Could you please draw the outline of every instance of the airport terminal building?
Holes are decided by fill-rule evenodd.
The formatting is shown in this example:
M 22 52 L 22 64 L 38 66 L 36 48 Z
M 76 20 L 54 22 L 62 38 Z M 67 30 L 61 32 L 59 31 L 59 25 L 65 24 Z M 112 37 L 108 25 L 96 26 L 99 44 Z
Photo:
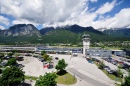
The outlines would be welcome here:
M 111 57 L 112 55 L 124 57 L 126 56 L 126 52 L 122 50 L 109 50 L 101 48 L 92 48 L 88 47 L 90 46 L 90 39 L 88 34 L 86 35 L 87 34 L 83 35 L 83 54 L 86 56 L 94 56 L 107 57 Z
M 42 46 L 38 47 L 22 47 L 18 46 L 20 47 L 14 46 L 1 46 L 0 49 L 1 52 L 9 52 L 13 50 L 21 51 L 24 52 L 28 51 L 35 52 L 39 52 L 39 53 L 43 50 L 47 52 L 49 54 L 67 54 L 78 53 L 82 54 L 82 48 L 65 48 L 51 47 Z
M 94 56 L 107 57 L 111 57 L 113 55 L 125 57 L 126 56 L 126 52 L 122 50 L 110 50 L 99 48 L 90 48 L 90 39 L 88 33 L 87 35 L 83 35 L 83 40 L 82 38 L 83 42 L 83 48 L 66 48 L 54 47 L 39 45 L 41 46 L 2 46 L 0 47 L 0 51 L 4 51 L 8 52 L 14 50 L 24 51 L 22 52 L 26 51 L 41 52 L 43 50 L 44 50 L 49 54 L 83 54 L 85 56 Z

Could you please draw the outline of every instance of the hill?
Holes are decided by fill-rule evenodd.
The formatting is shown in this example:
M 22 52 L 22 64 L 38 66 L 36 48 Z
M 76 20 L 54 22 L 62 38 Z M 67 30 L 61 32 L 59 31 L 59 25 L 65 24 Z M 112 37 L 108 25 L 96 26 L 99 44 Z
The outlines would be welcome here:
M 103 33 L 110 35 L 112 35 L 118 37 L 130 37 L 130 28 L 114 28 L 116 29 L 112 29 L 104 30 Z
M 82 27 L 78 25 L 70 25 L 72 26 L 68 26 L 53 28 L 54 27 L 44 28 L 39 31 L 41 32 L 43 36 L 43 41 L 46 43 L 50 43 L 48 42 L 53 43 L 71 43 L 76 44 L 82 42 L 82 35 L 85 34 L 90 34 L 90 38 L 93 40 L 91 40 L 92 42 L 97 41 L 103 40 L 105 37 L 107 41 L 107 38 L 109 36 L 101 32 L 96 30 L 92 27 Z
M 89 34 L 90 36 L 91 42 L 97 42 L 104 41 L 102 42 L 111 41 L 122 41 L 129 40 L 130 38 L 129 29 L 119 29 L 112 31 L 114 30 L 106 30 L 103 32 L 96 30 L 92 27 L 82 27 L 78 25 L 69 25 L 62 27 L 55 27 L 57 28 L 51 27 L 47 27 L 43 28 L 40 30 L 37 29 L 34 25 L 30 24 L 16 24 L 18 25 L 11 26 L 9 29 L 5 30 L 0 30 L 0 43 L 3 44 L 24 44 L 29 43 L 33 44 L 34 43 L 53 43 L 63 43 L 78 44 L 82 44 L 82 35 L 85 34 Z

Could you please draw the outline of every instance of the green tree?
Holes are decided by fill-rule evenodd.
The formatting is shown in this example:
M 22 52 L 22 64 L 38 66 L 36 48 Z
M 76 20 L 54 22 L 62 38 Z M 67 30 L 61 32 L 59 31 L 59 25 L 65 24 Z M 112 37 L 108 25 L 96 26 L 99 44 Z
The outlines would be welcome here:
M 54 73 L 47 73 L 43 76 L 40 76 L 36 82 L 35 86 L 56 86 L 57 82 L 55 80 L 57 77 L 58 76 Z
M 14 66 L 13 66 L 9 68 L 7 68 L 4 70 L 0 79 L 0 86 L 15 86 L 23 82 L 24 80 L 24 72 L 22 71 L 23 70 Z
M 10 66 L 14 65 L 18 62 L 16 62 L 16 58 L 12 58 L 8 60 L 7 65 Z
M 122 78 L 123 74 L 120 68 L 118 68 L 117 73 L 118 74 L 115 76 L 120 77 Z
M 49 56 L 50 55 L 44 54 L 43 57 L 45 61 L 48 60 Z
M 6 55 L 11 56 L 13 55 L 13 53 L 9 53 Z
M 48 60 L 49 61 L 51 62 L 53 59 L 52 57 L 49 57 Z
M 4 57 L 4 53 L 0 53 L 0 62 L 4 61 L 3 60 L 2 56 L 3 57 Z
M 125 77 L 124 81 L 125 82 L 120 85 L 122 86 L 130 86 L 130 73 L 129 75 Z
M 103 68 L 105 65 L 103 61 L 99 63 L 99 69 L 102 69 L 103 71 Z
M 16 50 L 12 50 L 12 53 L 16 53 L 18 51 Z
M 43 50 L 42 52 L 41 50 L 41 55 L 47 54 L 45 53 L 47 52 Z
M 4 53 L 0 53 L 0 57 L 4 57 Z
M 105 45 L 101 45 L 101 48 L 104 49 L 105 47 Z
M 55 68 L 58 70 L 56 71 L 63 72 L 66 67 L 68 64 L 66 64 L 64 59 L 60 60 L 59 59 L 58 63 Z

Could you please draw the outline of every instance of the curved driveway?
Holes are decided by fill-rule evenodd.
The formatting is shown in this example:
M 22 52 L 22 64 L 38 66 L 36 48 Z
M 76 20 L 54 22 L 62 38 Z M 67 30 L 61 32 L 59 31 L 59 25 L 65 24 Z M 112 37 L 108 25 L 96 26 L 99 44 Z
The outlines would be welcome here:
M 113 81 L 108 78 L 101 70 L 99 70 L 95 64 L 88 63 L 85 58 L 79 57 L 72 57 L 72 59 L 70 55 L 50 55 L 53 56 L 55 59 L 55 57 L 59 57 L 59 59 L 63 59 L 64 58 L 66 62 L 67 64 L 68 62 L 68 67 L 66 69 L 67 71 L 71 73 L 71 74 L 76 76 L 78 80 L 78 82 L 74 85 L 71 86 L 115 86 Z M 62 86 L 64 85 L 60 85 L 58 86 Z M 57 62 L 56 59 L 55 62 Z
M 70 86 L 114 86 L 113 81 L 108 78 L 101 70 L 99 70 L 95 64 L 88 63 L 85 58 L 79 57 L 81 56 L 77 57 L 72 57 L 71 59 L 71 55 L 62 55 L 54 54 L 50 54 L 53 58 L 58 57 L 60 58 L 58 59 L 65 59 L 65 60 L 68 65 L 66 69 L 69 72 L 77 78 L 77 83 L 73 85 Z M 35 76 L 39 77 L 38 76 L 46 74 L 44 73 L 50 71 L 55 71 L 54 67 L 53 69 L 51 69 L 43 68 L 43 63 L 38 60 L 37 58 L 31 57 L 26 57 L 24 58 L 28 61 L 27 62 L 23 64 L 26 66 L 22 69 L 25 71 L 25 75 Z M 54 63 L 57 64 L 58 60 L 55 60 L 54 58 Z M 58 86 L 63 86 L 65 85 L 58 84 Z

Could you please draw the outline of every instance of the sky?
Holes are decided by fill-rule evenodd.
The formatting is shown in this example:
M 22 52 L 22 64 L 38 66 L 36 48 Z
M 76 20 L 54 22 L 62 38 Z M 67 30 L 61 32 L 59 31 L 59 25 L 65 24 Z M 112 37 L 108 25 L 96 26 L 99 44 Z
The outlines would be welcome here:
M 5 30 L 3 29 L 7 29 L 15 24 L 31 24 L 35 25 L 38 29 L 40 29 L 44 27 L 48 27 L 53 26 L 53 27 L 69 25 L 77 24 L 84 27 L 92 26 L 93 27 L 96 29 L 103 28 L 130 28 L 130 0 L 1 0 L 0 3 L 0 29 Z

